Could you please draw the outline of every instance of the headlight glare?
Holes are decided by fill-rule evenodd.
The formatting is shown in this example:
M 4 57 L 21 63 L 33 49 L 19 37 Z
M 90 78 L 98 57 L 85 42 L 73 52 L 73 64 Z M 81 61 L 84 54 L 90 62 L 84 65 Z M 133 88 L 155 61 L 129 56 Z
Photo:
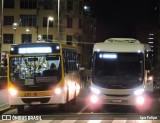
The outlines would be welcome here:
M 17 95 L 17 90 L 13 88 L 9 88 L 9 91 L 10 95 L 14 96 Z
M 145 89 L 140 88 L 142 89 L 138 89 L 134 91 L 134 95 L 137 95 L 135 96 L 143 94 L 144 90 Z
M 94 87 L 92 87 L 90 88 L 93 93 L 99 95 L 100 94 L 100 90 Z
M 60 95 L 62 91 L 61 88 L 57 88 L 56 87 L 55 92 L 58 96 L 59 93 Z

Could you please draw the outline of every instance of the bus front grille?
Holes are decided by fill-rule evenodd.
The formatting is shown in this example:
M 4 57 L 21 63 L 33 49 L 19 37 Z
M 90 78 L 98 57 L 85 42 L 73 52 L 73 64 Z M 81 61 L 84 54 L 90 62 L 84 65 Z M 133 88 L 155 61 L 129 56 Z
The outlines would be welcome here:
M 131 94 L 119 95 L 108 94 L 104 94 L 107 96 L 118 97 L 126 97 L 131 95 Z
M 24 103 L 28 103 L 37 102 L 45 103 L 49 102 L 50 98 L 48 97 L 44 98 L 22 98 L 22 100 Z

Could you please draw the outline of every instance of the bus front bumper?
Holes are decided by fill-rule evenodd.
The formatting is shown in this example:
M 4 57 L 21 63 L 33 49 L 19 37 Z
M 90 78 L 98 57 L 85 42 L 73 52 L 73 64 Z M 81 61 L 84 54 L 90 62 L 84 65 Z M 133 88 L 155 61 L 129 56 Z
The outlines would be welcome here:
M 45 104 L 43 105 L 48 104 L 46 105 L 51 104 L 65 104 L 66 102 L 66 96 L 65 94 L 62 94 L 58 95 L 47 96 L 37 97 L 25 97 L 13 96 L 9 96 L 9 104 L 12 105 L 41 105 Z
M 110 96 L 102 94 L 98 95 L 94 94 L 91 93 L 88 97 L 87 99 L 87 103 L 91 105 L 99 105 L 106 104 L 121 105 L 137 106 L 146 106 L 146 101 L 149 106 L 151 104 L 153 99 L 149 96 L 145 94 L 136 96 L 132 94 L 133 95 L 116 95 Z

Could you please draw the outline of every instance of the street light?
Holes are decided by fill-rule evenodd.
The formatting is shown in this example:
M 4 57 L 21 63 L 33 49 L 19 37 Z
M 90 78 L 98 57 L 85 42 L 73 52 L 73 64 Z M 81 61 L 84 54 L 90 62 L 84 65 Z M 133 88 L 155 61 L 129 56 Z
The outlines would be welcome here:
M 14 23 L 13 22 L 12 27 L 14 31 L 14 39 L 13 43 L 15 43 L 16 35 L 16 30 L 18 26 L 18 23 Z
M 42 35 L 38 35 L 38 40 L 42 40 Z
M 55 19 L 52 17 L 48 17 L 47 22 L 47 42 L 48 40 L 48 31 L 49 25 L 49 21 L 53 21 Z
M 29 34 L 27 33 L 31 30 L 28 28 L 25 29 L 26 34 Z

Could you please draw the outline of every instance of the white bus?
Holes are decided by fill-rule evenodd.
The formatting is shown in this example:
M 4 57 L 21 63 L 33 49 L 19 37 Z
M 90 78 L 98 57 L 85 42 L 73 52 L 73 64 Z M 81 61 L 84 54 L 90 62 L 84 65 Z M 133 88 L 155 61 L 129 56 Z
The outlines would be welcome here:
M 130 38 L 111 38 L 104 41 L 105 42 L 97 43 L 95 44 L 93 49 L 92 64 L 92 80 L 90 88 L 91 90 L 91 94 L 89 97 L 90 104 L 95 105 L 91 107 L 96 107 L 97 104 L 102 104 L 125 105 L 132 105 L 138 107 L 145 108 L 143 107 L 149 108 L 151 105 L 151 98 L 149 99 L 148 93 L 152 93 L 153 91 L 153 77 L 151 73 L 151 69 L 152 69 L 150 58 L 151 50 L 149 46 L 150 45 L 140 43 L 138 40 Z

